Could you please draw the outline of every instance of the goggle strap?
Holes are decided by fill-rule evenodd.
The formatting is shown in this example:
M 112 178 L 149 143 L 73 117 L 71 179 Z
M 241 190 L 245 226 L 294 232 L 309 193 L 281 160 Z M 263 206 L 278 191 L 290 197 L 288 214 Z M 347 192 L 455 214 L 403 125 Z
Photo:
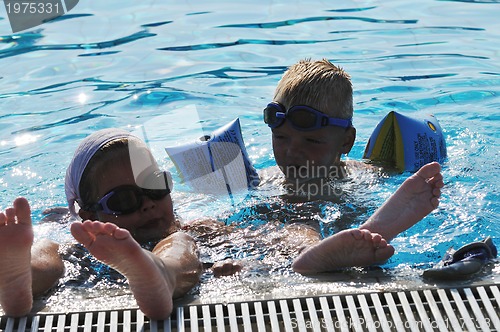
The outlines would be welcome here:
M 285 119 L 286 115 L 286 113 L 282 112 L 276 112 L 275 114 L 276 118 L 283 119 Z
M 352 126 L 352 119 L 347 119 L 333 118 L 329 118 L 329 125 L 339 126 L 340 127 L 347 128 Z

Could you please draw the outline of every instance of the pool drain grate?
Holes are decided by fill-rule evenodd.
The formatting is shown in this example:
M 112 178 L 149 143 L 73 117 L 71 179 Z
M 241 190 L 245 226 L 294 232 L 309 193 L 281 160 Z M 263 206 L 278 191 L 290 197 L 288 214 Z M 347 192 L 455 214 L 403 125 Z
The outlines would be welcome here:
M 500 292 L 498 284 L 465 288 L 433 289 L 397 292 L 330 295 L 289 299 L 278 299 L 224 304 L 215 304 L 179 306 L 168 320 L 160 321 L 151 321 L 136 309 L 126 310 L 69 313 L 63 314 L 40 314 L 16 319 L 0 316 L 0 331 L 12 332 L 39 331 L 49 332 L 86 331 L 218 331 L 418 331 L 500 331 L 499 307 L 500 303 Z

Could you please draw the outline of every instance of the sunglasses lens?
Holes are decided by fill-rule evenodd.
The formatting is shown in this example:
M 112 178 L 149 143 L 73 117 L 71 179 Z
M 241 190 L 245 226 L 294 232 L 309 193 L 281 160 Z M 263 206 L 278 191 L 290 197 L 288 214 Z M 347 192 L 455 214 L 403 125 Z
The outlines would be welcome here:
M 108 199 L 106 203 L 108 209 L 124 214 L 130 213 L 135 211 L 141 207 L 142 203 L 142 192 L 138 188 L 130 187 L 125 188 L 120 188 L 115 191 Z
M 168 192 L 167 194 L 171 192 L 173 186 L 173 182 L 170 173 L 166 171 L 156 171 L 149 175 L 139 186 L 146 190 L 154 190 L 163 191 L 167 190 Z
M 144 181 L 141 181 L 141 187 L 133 185 L 125 185 L 117 187 L 101 198 L 96 205 L 95 211 L 103 211 L 106 213 L 119 215 L 122 214 L 130 214 L 140 209 L 143 203 L 143 196 L 146 196 L 152 200 L 159 200 L 165 197 L 170 193 L 173 186 L 172 177 L 168 171 L 157 171 L 147 176 Z
M 169 194 L 171 192 L 167 190 L 153 190 L 143 189 L 143 193 L 148 197 L 153 200 L 158 200 L 163 198 Z
M 264 108 L 264 122 L 267 124 L 271 125 L 275 123 L 277 119 L 276 116 L 276 111 L 269 107 L 268 106 L 265 110 Z
M 294 109 L 293 112 L 289 112 L 289 117 L 288 117 L 294 126 L 300 129 L 306 130 L 309 129 L 316 129 L 317 117 L 317 115 L 305 109 Z

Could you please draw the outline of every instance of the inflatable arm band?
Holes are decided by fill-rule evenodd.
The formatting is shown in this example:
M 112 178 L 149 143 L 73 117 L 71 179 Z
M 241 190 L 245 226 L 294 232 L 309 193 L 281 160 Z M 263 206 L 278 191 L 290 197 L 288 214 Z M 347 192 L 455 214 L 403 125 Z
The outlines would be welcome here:
M 391 111 L 377 126 L 370 137 L 364 152 L 363 158 L 396 167 L 400 171 L 416 171 L 421 167 L 426 164 L 433 161 L 442 162 L 447 157 L 446 145 L 442 130 L 436 118 L 432 115 L 420 119 L 409 117 L 393 111 Z
M 239 118 L 236 119 L 211 133 L 192 142 L 173 147 L 167 147 L 165 150 L 175 165 L 182 182 L 187 184 L 193 189 L 205 193 L 233 193 L 258 186 L 260 180 L 257 172 L 249 159 L 243 140 Z

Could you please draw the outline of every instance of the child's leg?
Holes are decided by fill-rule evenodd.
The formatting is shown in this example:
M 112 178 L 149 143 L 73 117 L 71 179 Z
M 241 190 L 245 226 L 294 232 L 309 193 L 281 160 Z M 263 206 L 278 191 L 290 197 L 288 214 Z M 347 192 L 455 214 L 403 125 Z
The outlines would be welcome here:
M 28 201 L 23 198 L 19 198 L 14 201 L 13 207 L 6 209 L 5 213 L 0 213 L 0 302 L 5 313 L 11 316 L 21 316 L 27 314 L 32 309 L 33 296 L 41 295 L 57 283 L 64 272 L 64 265 L 58 251 L 58 245 L 52 241 L 44 239 L 37 242 L 33 245 L 33 233 L 30 207 Z
M 176 253 L 170 253 L 170 257 L 175 257 L 175 262 L 161 258 L 149 251 L 142 249 L 127 230 L 119 228 L 115 224 L 88 220 L 84 222 L 72 224 L 71 231 L 76 240 L 82 244 L 99 260 L 120 272 L 128 279 L 132 292 L 141 310 L 149 317 L 153 319 L 165 319 L 170 315 L 173 306 L 172 297 L 177 287 L 179 266 L 183 263 L 183 252 L 191 243 L 184 243 L 182 239 L 178 241 L 170 240 L 174 243 L 164 248 L 167 252 L 179 249 Z M 177 239 L 178 235 L 174 233 L 168 238 Z M 189 238 L 193 246 L 195 242 Z
M 388 244 L 379 234 L 373 234 L 366 230 L 354 229 L 348 229 L 335 234 L 305 249 L 293 263 L 292 268 L 297 272 L 304 274 L 311 274 L 336 270 L 347 267 L 359 266 L 360 267 L 367 266 L 383 262 L 392 256 L 394 252 L 394 248 Z
M 379 233 L 385 240 L 390 241 L 400 233 L 411 227 L 427 215 L 439 205 L 440 190 L 444 185 L 440 166 L 436 161 L 423 166 L 416 173 L 409 177 L 385 203 L 359 228 L 362 229 L 367 229 L 372 232 Z
M 32 261 L 31 259 L 32 275 L 32 292 L 34 297 L 41 295 L 54 286 L 64 274 L 64 265 L 58 250 L 60 246 L 56 243 L 47 239 L 40 239 L 32 245 L 31 253 Z
M 28 314 L 31 310 L 33 301 L 32 292 L 31 255 L 30 253 L 33 240 L 33 231 L 31 221 L 31 214 L 28 202 L 24 198 L 19 198 L 14 201 L 14 206 L 6 209 L 5 213 L 0 213 L 0 303 L 5 314 L 9 316 L 22 316 Z

